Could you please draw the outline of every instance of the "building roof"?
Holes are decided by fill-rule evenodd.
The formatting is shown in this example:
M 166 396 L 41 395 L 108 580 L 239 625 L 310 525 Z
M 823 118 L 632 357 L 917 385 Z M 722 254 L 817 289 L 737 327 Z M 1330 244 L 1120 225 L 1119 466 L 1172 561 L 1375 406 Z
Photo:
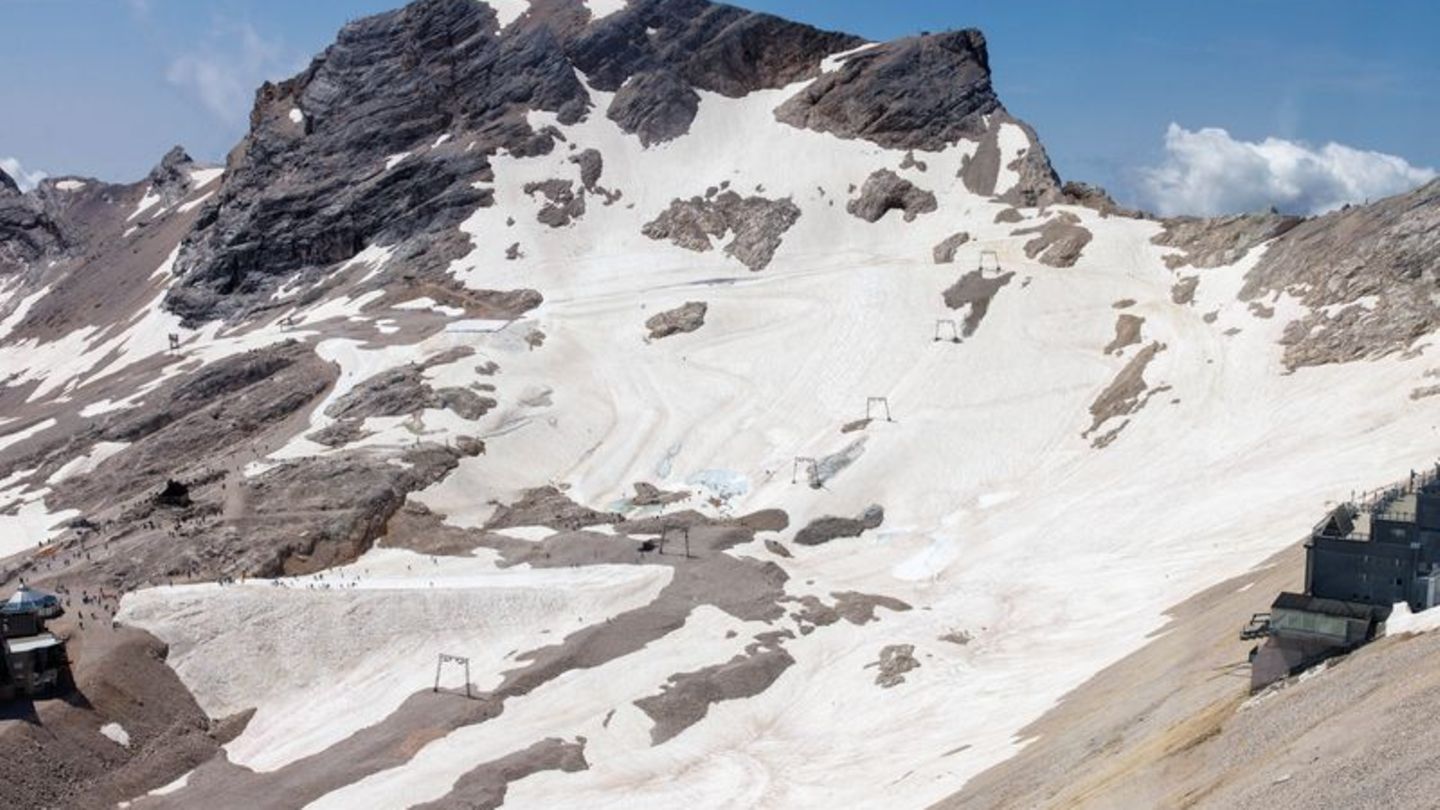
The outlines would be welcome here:
M 1300 611 L 1353 619 L 1373 619 L 1382 621 L 1388 618 L 1393 608 L 1387 605 L 1374 605 L 1286 592 L 1282 592 L 1272 603 L 1272 610 L 1287 610 Z
M 12 614 L 25 613 L 35 613 L 43 617 L 48 618 L 59 615 L 61 608 L 59 597 L 54 594 L 22 584 L 19 588 L 0 608 L 0 612 Z
M 22 653 L 59 646 L 63 643 L 52 634 L 47 632 L 34 636 L 8 640 L 7 645 L 12 654 Z

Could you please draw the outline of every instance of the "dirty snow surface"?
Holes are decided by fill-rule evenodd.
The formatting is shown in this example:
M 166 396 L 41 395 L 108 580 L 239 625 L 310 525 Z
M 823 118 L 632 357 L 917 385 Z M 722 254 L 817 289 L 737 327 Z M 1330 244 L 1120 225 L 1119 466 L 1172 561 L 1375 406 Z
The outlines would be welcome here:
M 340 451 L 395 455 L 418 444 L 482 438 L 486 449 L 408 500 L 435 518 L 424 537 L 468 538 L 451 549 L 407 548 L 415 537 L 386 537 L 352 564 L 315 575 L 224 584 L 163 584 L 127 595 L 118 618 L 167 642 L 170 664 L 212 718 L 255 710 L 224 756 L 136 806 L 198 807 L 249 784 L 294 786 L 329 769 L 349 775 L 296 801 L 315 808 L 398 807 L 452 799 L 486 767 L 549 740 L 583 746 L 585 768 L 530 767 L 507 784 L 506 807 L 924 807 L 1025 745 L 1016 734 L 1079 684 L 1137 648 L 1164 623 L 1164 609 L 1257 563 L 1304 534 L 1320 505 L 1430 461 L 1440 450 L 1423 402 L 1409 399 L 1429 366 L 1424 354 L 1285 372 L 1278 339 L 1301 305 L 1283 295 L 1267 302 L 1277 316 L 1259 319 L 1235 296 L 1259 250 L 1237 265 L 1205 271 L 1192 304 L 1175 305 L 1156 224 L 1063 207 L 1024 213 L 1038 222 L 1069 213 L 1095 236 L 1071 269 L 1026 260 L 1023 237 L 994 219 L 1008 204 L 970 194 L 956 177 L 975 142 L 921 155 L 931 169 L 911 175 L 939 204 L 908 223 L 899 210 L 868 224 L 845 206 L 872 172 L 900 169 L 905 153 L 777 124 L 773 111 L 797 86 L 733 99 L 705 93 L 689 135 L 646 149 L 601 113 L 573 126 L 536 113 L 530 123 L 562 130 L 567 142 L 546 156 L 493 158 L 495 202 L 460 225 L 475 247 L 449 270 L 471 289 L 538 289 L 546 302 L 514 322 L 485 322 L 419 297 L 400 307 L 342 289 L 317 302 L 278 291 L 274 319 L 246 331 L 181 329 L 152 301 L 126 332 L 0 344 L 0 375 L 38 381 L 31 357 L 52 357 L 56 371 L 33 384 L 35 402 L 68 395 L 95 413 L 134 404 L 114 394 L 83 403 L 86 380 L 164 354 L 164 333 L 179 333 L 191 368 L 286 339 L 309 341 L 340 380 L 289 443 L 258 450 L 246 473 Z M 794 204 L 800 214 L 759 272 L 725 251 L 733 231 L 697 250 L 641 233 L 675 202 L 705 197 L 708 188 Z M 498 404 L 473 420 L 431 405 L 401 416 L 369 416 L 337 447 L 305 438 L 339 423 L 327 410 L 376 373 L 410 368 L 432 386 L 477 390 Z M 633 523 L 691 512 L 693 557 L 669 538 L 663 555 L 637 548 L 661 533 L 600 524 L 581 530 L 504 510 L 545 486 L 577 505 Z M 35 547 L 63 520 L 41 475 L 0 483 L 0 554 Z M 582 186 L 571 146 L 604 155 L 599 187 L 624 193 L 613 205 L 592 193 L 585 214 L 563 228 L 536 221 L 544 201 L 524 186 L 558 178 Z M 699 329 L 650 342 L 645 320 L 696 300 L 709 306 Z M 57 488 L 126 457 L 124 446 L 95 446 L 54 476 Z M 1144 321 L 1138 342 L 1108 354 L 1121 299 Z M 822 543 L 793 542 L 811 522 L 831 516 L 854 528 Z M 952 265 L 933 265 L 931 248 L 960 230 L 972 235 Z M 0 423 L 0 446 L 42 438 L 45 426 Z M 366 274 L 399 260 L 376 248 L 348 270 Z M 735 529 L 735 519 L 778 509 L 789 519 Z M 637 482 L 676 496 L 665 504 L 637 503 Z M 408 325 L 421 316 L 460 325 L 415 335 Z M 350 751 L 402 751 L 367 768 Z M 935 340 L 943 321 L 965 325 L 965 338 Z M 529 4 L 504 0 L 502 23 L 518 17 Z M 468 660 L 471 700 L 460 669 L 441 654 Z M 1022 145 L 1002 129 L 1006 164 Z M 979 270 L 981 251 L 995 251 L 1000 267 Z M 597 16 L 621 4 L 591 0 Z M 597 111 L 611 96 L 592 89 Z

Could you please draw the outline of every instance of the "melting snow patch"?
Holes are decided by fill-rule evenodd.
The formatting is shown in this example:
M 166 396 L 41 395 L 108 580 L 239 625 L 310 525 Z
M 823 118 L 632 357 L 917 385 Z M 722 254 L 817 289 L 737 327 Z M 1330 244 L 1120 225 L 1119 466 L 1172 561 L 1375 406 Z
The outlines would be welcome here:
M 405 160 L 412 153 L 408 152 L 393 154 L 386 158 L 385 167 L 385 171 L 389 171 L 396 165 Z
M 190 172 L 190 176 L 193 186 L 198 189 L 207 185 L 222 175 L 225 170 L 221 167 L 214 168 L 203 168 L 195 169 Z
M 556 534 L 555 530 L 547 526 L 519 526 L 500 529 L 491 529 L 492 533 L 515 539 L 531 542 L 537 542 L 542 541 Z
M 431 147 L 432 149 L 437 148 L 450 140 L 452 136 L 450 133 L 446 133 L 439 136 L 433 143 Z
M 202 204 L 211 198 L 215 192 L 209 192 L 198 198 L 182 205 L 177 209 L 179 213 L 186 213 Z
M 86 474 L 92 471 L 105 460 L 127 447 L 129 443 L 121 442 L 106 442 L 102 441 L 95 444 L 87 454 L 74 458 L 58 469 L 47 479 L 46 484 L 53 485 L 74 476 Z
M 128 748 L 130 745 L 130 738 L 127 731 L 118 723 L 112 722 L 103 726 L 99 729 L 100 733 L 120 746 Z
M 55 183 L 55 188 L 62 191 L 77 191 L 84 188 L 87 184 L 83 181 L 66 179 Z
M 824 58 L 821 64 L 821 69 L 822 73 L 826 73 L 841 69 L 847 59 L 877 46 L 878 43 L 867 43 L 856 48 L 833 54 Z
M 302 124 L 304 120 L 304 115 L 300 109 L 295 107 L 292 107 L 288 114 L 289 120 L 297 124 Z
M 1020 179 L 1018 171 L 1009 168 L 1010 164 L 1017 160 L 1023 151 L 1030 147 L 1030 141 L 1024 130 L 1016 124 L 1003 123 L 997 134 L 997 143 L 1000 154 L 1000 164 L 994 192 L 996 196 L 1003 195 L 1013 189 Z
M 157 194 L 153 194 L 153 187 L 146 189 L 145 194 L 139 202 L 135 210 L 127 219 L 127 221 L 134 220 L 146 211 L 153 207 L 160 201 L 161 197 Z
M 1391 615 L 1386 622 L 1386 635 L 1398 635 L 1406 633 L 1416 633 L 1429 632 L 1440 628 L 1440 609 L 1433 609 L 1422 611 L 1418 614 L 1412 613 L 1407 603 L 1400 602 L 1394 605 Z
M 476 0 L 490 6 L 496 13 L 499 20 L 499 26 L 503 29 L 525 14 L 529 10 L 530 4 L 529 0 Z
M 48 418 L 32 425 L 22 430 L 0 436 L 0 450 L 4 450 L 10 446 L 17 444 L 55 425 L 57 421 L 53 418 Z
M 623 10 L 628 4 L 628 0 L 585 0 L 585 4 L 590 11 L 593 20 L 599 20 Z

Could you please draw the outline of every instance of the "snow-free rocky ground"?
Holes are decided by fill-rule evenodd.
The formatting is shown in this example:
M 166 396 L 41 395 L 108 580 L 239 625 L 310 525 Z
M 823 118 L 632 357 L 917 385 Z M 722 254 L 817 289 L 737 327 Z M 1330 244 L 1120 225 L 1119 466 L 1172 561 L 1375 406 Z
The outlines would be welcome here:
M 606 111 L 615 95 L 575 72 L 596 111 L 580 120 L 532 108 L 523 121 L 555 142 L 547 153 L 498 148 L 472 186 L 493 198 L 452 225 L 465 247 L 443 263 L 445 283 L 409 278 L 404 246 L 373 242 L 346 259 L 277 284 L 230 319 L 185 320 L 165 308 L 183 236 L 210 223 L 219 172 L 188 166 L 168 199 L 152 181 L 104 189 L 116 277 L 104 285 L 81 276 L 75 254 L 1 278 L 0 574 L 68 588 L 82 684 L 108 676 L 88 651 L 139 648 L 142 630 L 168 645 L 164 659 L 196 706 L 181 727 L 106 691 L 89 732 L 116 764 L 147 758 L 98 794 L 133 807 L 677 807 L 921 806 L 944 799 L 1027 744 L 1016 735 L 1094 674 L 1144 647 L 1173 604 L 1247 571 L 1300 538 L 1327 503 L 1388 481 L 1440 454 L 1426 389 L 1435 375 L 1429 330 L 1345 364 L 1287 361 L 1287 324 L 1333 317 L 1349 300 L 1314 307 L 1292 291 L 1253 289 L 1266 244 L 1187 267 L 1185 247 L 1163 246 L 1167 224 L 1058 201 L 1026 207 L 1024 155 L 1040 145 L 1002 110 L 980 116 L 977 134 L 934 149 L 895 147 L 777 121 L 776 109 L 847 64 L 834 53 L 804 79 L 736 95 L 704 90 L 682 135 L 646 145 Z M 459 129 L 375 163 L 376 183 L 439 150 L 466 151 L 482 137 Z M 188 487 L 189 507 L 154 502 L 167 477 Z M 524 24 L 525 2 L 497 3 L 500 25 Z M 52 326 L 27 315 L 66 295 Z M 591 1 L 594 26 L 627 4 Z M 469 659 L 470 699 L 458 664 L 436 665 L 441 654 Z M 63 179 L 39 194 L 86 194 Z M 307 126 L 299 106 L 279 120 Z

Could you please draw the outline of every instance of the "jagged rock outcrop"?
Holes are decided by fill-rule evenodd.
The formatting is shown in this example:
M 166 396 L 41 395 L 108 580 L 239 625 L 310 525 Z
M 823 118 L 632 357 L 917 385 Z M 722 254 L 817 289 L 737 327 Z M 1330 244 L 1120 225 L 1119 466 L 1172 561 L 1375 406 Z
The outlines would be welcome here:
M 61 227 L 36 201 L 21 193 L 15 181 L 0 169 L 0 276 L 16 272 L 37 259 L 63 249 L 67 243 Z
M 146 178 L 151 193 L 157 195 L 161 201 L 159 207 L 168 207 L 182 200 L 192 189 L 193 183 L 191 172 L 198 167 L 182 146 L 176 145 L 168 152 Z
M 649 339 L 653 340 L 667 337 L 677 334 L 693 332 L 697 330 L 703 325 L 708 306 L 705 302 L 688 302 L 679 307 L 656 314 L 647 320 L 645 325 L 649 332 Z
M 698 111 L 700 100 L 699 94 L 672 69 L 663 68 L 634 75 L 619 89 L 607 111 L 607 116 L 627 132 L 635 133 L 645 146 L 672 140 L 687 133 Z
M 872 46 L 846 58 L 839 70 L 824 75 L 775 110 L 776 119 L 794 126 L 825 132 L 845 138 L 862 138 L 889 148 L 938 151 L 962 138 L 978 138 L 986 131 L 984 117 L 1002 108 L 992 88 L 985 38 L 978 30 L 969 29 L 908 38 Z
M 606 115 L 649 145 L 687 133 L 699 104 L 695 90 L 704 90 L 735 98 L 756 90 L 779 88 L 818 74 L 823 57 L 864 44 L 862 39 L 851 35 L 824 31 L 769 15 L 700 0 L 636 0 L 582 32 L 569 49 L 576 66 L 595 89 L 617 93 Z
M 574 124 L 588 115 L 592 101 L 577 75 L 616 97 L 606 113 L 650 144 L 687 132 L 701 89 L 734 96 L 815 76 L 824 56 L 859 45 L 860 39 L 700 0 L 638 0 L 597 22 L 580 0 L 555 0 L 537 5 L 502 29 L 494 9 L 473 0 L 418 0 L 405 8 L 355 21 L 300 76 L 261 88 L 251 115 L 251 131 L 230 156 L 223 186 L 185 241 L 175 267 L 182 280 L 168 293 L 166 306 L 190 322 L 241 315 L 261 306 L 285 279 L 308 270 L 312 276 L 374 244 L 407 243 L 411 275 L 436 275 L 469 246 L 453 229 L 473 211 L 492 202 L 491 191 L 473 186 L 492 177 L 488 157 L 501 148 L 522 156 L 549 153 L 558 132 L 531 130 L 524 113 L 533 110 L 552 112 L 561 124 Z
M 890 210 L 902 210 L 906 222 L 913 221 L 918 215 L 938 210 L 937 200 L 933 193 L 918 187 L 889 169 L 875 171 L 867 178 L 857 197 L 847 203 L 847 212 L 870 223 L 878 222 Z
M 1121 206 L 1115 201 L 1103 187 L 1078 181 L 1066 181 L 1061 188 L 1061 203 L 1082 206 L 1098 212 L 1103 216 L 1115 216 L 1138 219 L 1147 217 L 1143 212 Z
M 518 153 L 539 153 L 553 148 L 553 136 L 532 131 L 522 116 L 527 108 L 551 111 L 565 124 L 584 116 L 589 99 L 553 31 L 544 27 L 513 29 L 498 37 L 498 18 L 488 5 L 467 0 L 421 0 L 403 9 L 358 20 L 343 27 L 336 41 L 301 74 L 280 84 L 265 84 L 258 93 L 249 133 L 229 157 L 224 184 L 183 245 L 174 269 L 182 278 L 167 296 L 167 306 L 191 322 L 239 314 L 262 302 L 283 279 L 305 268 L 322 267 L 348 259 L 368 245 L 417 240 L 411 272 L 422 274 L 443 265 L 466 245 L 439 237 L 492 197 L 471 184 L 490 175 L 487 155 L 502 146 Z M 479 147 L 455 143 L 404 159 L 396 159 L 451 131 L 466 133 Z
M 1296 224 L 1272 243 L 1248 275 L 1238 297 L 1243 301 L 1255 301 L 1279 291 L 1288 292 L 1313 311 L 1286 327 L 1285 362 L 1291 367 L 1373 358 L 1406 349 L 1418 338 L 1440 328 L 1440 304 L 1435 293 L 1440 284 L 1440 183 L 1438 179 L 1416 190 L 1361 207 L 1351 207 Z
M 1292 230 L 1304 220 L 1300 217 L 1270 213 L 1207 218 L 1193 217 L 1179 217 L 1163 220 L 1164 230 L 1151 239 L 1154 244 L 1180 249 L 1181 253 L 1165 257 L 1166 265 L 1174 269 L 1188 265 L 1198 268 L 1208 268 L 1229 265 L 1245 257 L 1249 251 Z
M 642 233 L 652 239 L 670 241 L 678 246 L 697 252 L 712 250 L 711 238 L 720 239 L 733 232 L 733 237 L 724 249 L 726 253 L 740 261 L 753 271 L 763 270 L 769 264 L 782 241 L 783 234 L 798 221 L 801 211 L 790 199 L 772 200 L 758 196 L 743 198 L 735 192 L 729 190 L 709 196 L 673 201 L 668 209 L 643 227 Z

